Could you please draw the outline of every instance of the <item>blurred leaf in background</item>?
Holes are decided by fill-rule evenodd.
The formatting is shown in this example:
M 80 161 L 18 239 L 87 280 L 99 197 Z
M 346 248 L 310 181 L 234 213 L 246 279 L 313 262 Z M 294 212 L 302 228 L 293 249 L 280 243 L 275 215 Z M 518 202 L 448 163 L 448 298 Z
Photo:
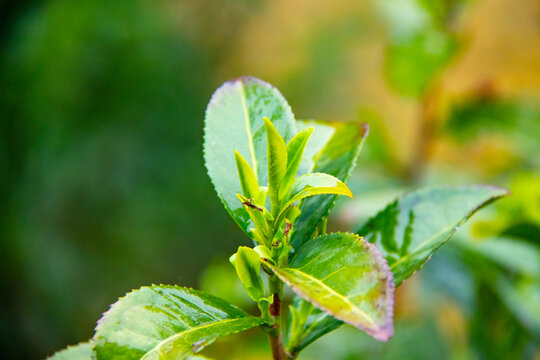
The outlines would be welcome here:
M 3 57 L 2 76 L 7 95 L 2 101 L 12 131 L 2 134 L 2 144 L 10 144 L 9 152 L 2 155 L 2 178 L 11 188 L 1 190 L 11 197 L 11 205 L 2 207 L 2 273 L 6 277 L 0 330 L 4 351 L 14 357 L 29 358 L 40 357 L 64 345 L 90 336 L 97 318 L 118 295 L 146 283 L 178 283 L 195 286 L 199 269 L 207 263 L 211 254 L 234 247 L 239 238 L 215 197 L 203 166 L 201 151 L 202 125 L 205 104 L 213 88 L 211 59 L 208 51 L 183 34 L 177 20 L 164 4 L 141 1 L 89 1 L 75 2 L 58 0 L 44 3 L 19 21 Z M 20 167 L 20 173 L 10 171 Z

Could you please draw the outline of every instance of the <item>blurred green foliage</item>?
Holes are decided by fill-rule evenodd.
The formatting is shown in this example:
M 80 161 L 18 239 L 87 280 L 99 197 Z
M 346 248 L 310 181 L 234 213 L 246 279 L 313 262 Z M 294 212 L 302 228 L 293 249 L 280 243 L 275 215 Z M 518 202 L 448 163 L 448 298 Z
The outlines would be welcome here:
M 3 193 L 10 202 L 2 205 L 2 272 L 5 276 L 6 305 L 2 307 L 1 337 L 5 351 L 13 357 L 30 358 L 44 355 L 63 345 L 91 335 L 97 316 L 120 295 L 141 284 L 168 283 L 196 284 L 197 273 L 219 249 L 232 249 L 240 239 L 215 197 L 202 163 L 202 120 L 208 95 L 212 90 L 209 54 L 177 31 L 174 19 L 166 14 L 163 7 L 143 1 L 53 1 L 22 19 L 3 59 L 2 79 L 8 92 L 2 103 L 8 110 L 4 125 L 11 131 L 2 133 L 2 165 Z
M 484 0 L 467 1 L 375 0 L 366 2 L 248 1 L 82 1 L 53 0 L 20 2 L 16 6 L 2 1 L 0 77 L 2 115 L 0 141 L 0 259 L 1 283 L 0 338 L 5 358 L 37 358 L 89 337 L 100 314 L 120 295 L 143 284 L 168 283 L 195 285 L 213 255 L 228 255 L 247 238 L 239 234 L 216 198 L 203 166 L 201 150 L 203 112 L 213 89 L 228 78 L 248 74 L 266 79 L 282 89 L 301 119 L 320 112 L 329 120 L 359 120 L 371 124 L 371 132 L 350 185 L 358 201 L 339 203 L 341 211 L 334 220 L 355 228 L 400 192 L 425 184 L 491 183 L 511 189 L 514 195 L 483 212 L 426 265 L 426 269 L 404 284 L 398 295 L 395 338 L 382 345 L 345 327 L 315 343 L 302 359 L 532 359 L 539 356 L 539 265 L 540 241 L 540 97 L 540 53 L 534 45 L 540 41 L 539 8 L 536 1 Z M 249 332 L 247 338 L 236 336 L 210 346 L 208 354 L 231 358 L 265 359 L 267 340 Z M 239 284 L 226 284 L 231 265 L 213 263 L 202 275 L 201 286 L 214 294 L 239 303 Z

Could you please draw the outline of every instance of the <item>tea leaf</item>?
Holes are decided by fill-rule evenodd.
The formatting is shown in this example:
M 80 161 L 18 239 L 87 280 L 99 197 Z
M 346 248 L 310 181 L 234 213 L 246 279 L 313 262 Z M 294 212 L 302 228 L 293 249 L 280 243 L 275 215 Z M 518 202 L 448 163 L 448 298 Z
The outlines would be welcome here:
M 84 342 L 76 345 L 70 346 L 62 350 L 47 358 L 47 360 L 92 360 L 92 342 Z
M 259 186 L 257 180 L 253 171 L 245 159 L 241 155 L 238 151 L 235 151 L 235 158 L 237 166 L 239 178 L 243 195 L 250 199 L 257 201 L 259 196 Z
M 338 179 L 330 175 L 322 173 L 310 173 L 312 174 L 307 174 L 295 179 L 291 187 L 289 195 L 287 197 L 287 201 L 283 208 L 287 208 L 294 203 L 307 197 L 323 194 L 330 194 L 343 195 L 353 197 L 352 193 L 346 185 Z
M 318 237 L 307 243 L 297 251 L 288 268 L 279 268 L 267 262 L 267 264 L 281 280 L 291 287 L 293 291 L 320 309 L 336 318 L 363 330 L 378 340 L 386 342 L 393 333 L 392 319 L 393 315 L 393 297 L 394 289 L 393 278 L 385 261 L 375 247 L 354 234 L 334 233 Z
M 305 198 L 316 195 L 327 194 L 345 195 L 352 198 L 353 196 L 349 188 L 342 182 L 330 175 L 321 173 L 310 173 L 302 176 L 296 179 L 293 183 L 286 199 L 286 203 L 282 206 L 277 218 L 276 223 L 281 224 L 284 218 L 288 213 L 289 208 L 295 203 Z M 299 211 L 294 211 L 296 218 L 299 214 Z
M 287 168 L 281 186 L 280 185 L 279 198 L 282 199 L 286 195 L 297 174 L 298 169 L 306 146 L 309 139 L 314 129 L 312 128 L 306 128 L 297 134 L 287 145 Z
M 478 185 L 458 188 L 447 188 L 417 191 L 406 195 L 397 200 L 368 221 L 357 233 L 367 240 L 375 243 L 387 260 L 394 277 L 395 285 L 399 286 L 402 281 L 418 270 L 434 251 L 453 235 L 462 224 L 479 209 L 490 202 L 509 194 L 506 190 L 494 187 Z M 300 351 L 315 340 L 340 326 L 342 322 L 322 312 L 315 310 L 308 319 L 304 336 L 296 351 Z M 402 251 L 404 261 L 395 260 Z
M 289 106 L 281 94 L 269 84 L 253 77 L 244 77 L 225 82 L 214 94 L 207 108 L 205 120 L 204 149 L 205 162 L 209 175 L 218 195 L 227 210 L 240 227 L 247 233 L 252 224 L 243 206 L 236 198 L 236 194 L 241 192 L 241 186 L 236 167 L 234 154 L 235 150 L 246 157 L 246 162 L 251 166 L 259 184 L 264 185 L 268 182 L 268 163 L 266 138 L 263 117 L 268 117 L 276 129 L 286 142 L 290 141 L 296 133 L 296 127 L 293 115 Z
M 219 337 L 243 331 L 262 324 L 262 319 L 250 316 L 241 310 L 219 298 L 197 290 L 175 286 L 159 286 L 143 287 L 128 294 L 114 303 L 98 323 L 93 341 L 96 359 L 185 359 L 199 351 Z
M 235 261 L 234 267 L 235 266 L 238 276 L 245 288 L 249 296 L 256 301 L 265 296 L 265 290 L 264 285 L 260 276 L 260 270 L 261 262 L 260 255 L 250 247 L 240 246 L 236 254 Z
M 401 198 L 396 200 L 361 227 L 357 233 L 376 245 L 386 259 L 393 273 L 396 286 L 416 272 L 442 244 L 448 240 L 459 228 L 463 223 L 479 209 L 488 203 L 507 195 L 507 190 L 490 186 L 477 185 L 454 188 L 443 188 L 422 190 L 407 194 Z
M 368 126 L 364 124 L 350 123 L 339 123 L 308 121 L 298 121 L 298 128 L 309 127 L 314 127 L 314 132 L 305 150 L 304 156 L 298 173 L 303 174 L 310 172 L 316 172 L 325 173 L 333 176 L 345 183 L 349 178 L 351 173 L 354 168 L 363 143 L 368 133 Z M 291 236 L 290 243 L 296 249 L 300 248 L 303 244 L 311 239 L 317 227 L 328 214 L 337 199 L 337 195 L 323 195 L 306 199 L 300 205 L 301 215 L 295 220 L 295 229 Z
M 264 117 L 264 122 L 267 138 L 268 173 L 268 194 L 272 203 L 272 207 L 276 206 L 279 208 L 279 189 L 287 168 L 287 150 L 285 142 L 268 118 Z M 272 208 L 272 214 L 274 214 L 274 209 Z

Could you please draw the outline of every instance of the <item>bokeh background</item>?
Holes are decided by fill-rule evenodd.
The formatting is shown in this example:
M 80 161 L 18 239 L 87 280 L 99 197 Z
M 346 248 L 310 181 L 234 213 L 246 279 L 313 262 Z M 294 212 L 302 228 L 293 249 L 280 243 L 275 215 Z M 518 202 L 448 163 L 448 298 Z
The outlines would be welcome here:
M 201 287 L 256 312 L 237 282 L 227 258 L 239 245 L 249 243 L 220 205 L 203 166 L 202 132 L 205 107 L 214 89 L 227 79 L 243 75 L 255 75 L 279 87 L 298 118 L 368 122 L 372 129 L 350 183 L 356 199 L 338 203 L 330 227 L 353 230 L 401 192 L 424 186 L 488 183 L 509 188 L 514 195 L 479 213 L 420 272 L 397 291 L 396 336 L 386 345 L 345 326 L 315 343 L 299 359 L 540 359 L 540 3 L 536 0 L 418 0 L 315 1 L 301 0 L 114 0 L 0 0 L 0 345 L 3 359 L 39 359 L 63 347 L 90 338 L 97 319 L 120 295 L 143 284 L 164 283 Z M 269 348 L 263 335 L 253 331 L 216 342 L 207 352 L 219 359 L 267 359 Z

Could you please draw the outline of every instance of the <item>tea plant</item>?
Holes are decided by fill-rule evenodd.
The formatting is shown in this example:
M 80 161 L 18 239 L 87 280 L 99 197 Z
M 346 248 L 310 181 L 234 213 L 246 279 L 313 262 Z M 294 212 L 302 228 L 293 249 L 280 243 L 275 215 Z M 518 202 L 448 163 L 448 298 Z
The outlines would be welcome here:
M 112 305 L 99 321 L 93 339 L 57 353 L 50 359 L 204 359 L 198 352 L 218 338 L 257 327 L 268 335 L 274 359 L 296 359 L 301 350 L 320 337 L 346 323 L 358 328 L 379 341 L 387 341 L 393 334 L 394 289 L 421 267 L 438 248 L 480 207 L 506 194 L 505 190 L 488 186 L 472 186 L 423 190 L 407 194 L 386 207 L 354 233 L 326 233 L 326 219 L 338 195 L 353 196 L 346 183 L 355 165 L 363 142 L 368 132 L 367 125 L 296 120 L 282 95 L 274 88 L 258 79 L 246 77 L 227 82 L 213 95 L 206 112 L 204 155 L 209 175 L 224 206 L 238 225 L 253 241 L 253 247 L 243 246 L 229 259 L 246 291 L 260 309 L 260 315 L 254 316 L 223 300 L 201 291 L 174 285 L 152 285 L 132 291 Z M 297 295 L 289 305 L 283 294 L 284 283 Z

